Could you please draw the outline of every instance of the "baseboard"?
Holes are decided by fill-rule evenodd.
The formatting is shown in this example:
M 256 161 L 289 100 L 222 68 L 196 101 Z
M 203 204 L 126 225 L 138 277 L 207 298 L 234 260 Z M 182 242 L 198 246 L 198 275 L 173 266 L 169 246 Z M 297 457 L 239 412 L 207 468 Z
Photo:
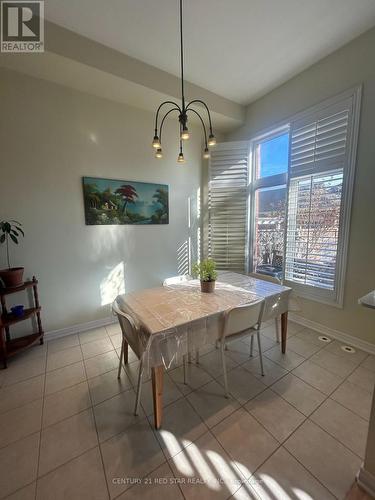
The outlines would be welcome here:
M 116 322 L 116 319 L 113 317 L 108 317 L 100 319 L 66 327 L 61 329 L 53 330 L 46 332 L 44 337 L 46 341 L 48 341 L 67 336 L 73 334 L 94 329 L 106 326 Z
M 310 328 L 335 339 L 369 353 L 371 354 L 375 354 L 375 344 L 373 344 L 350 335 L 331 328 L 314 321 L 305 318 L 297 314 L 290 312 L 288 316 L 290 320 L 291 320 L 306 327 Z
M 366 470 L 362 466 L 360 470 L 357 475 L 357 479 L 358 485 L 368 493 L 371 497 L 375 498 L 375 476 Z

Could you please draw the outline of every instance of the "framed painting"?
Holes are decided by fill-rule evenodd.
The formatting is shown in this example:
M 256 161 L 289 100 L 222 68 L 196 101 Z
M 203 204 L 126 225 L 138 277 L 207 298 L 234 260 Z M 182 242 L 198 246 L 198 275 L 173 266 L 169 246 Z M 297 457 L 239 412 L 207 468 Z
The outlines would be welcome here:
M 134 225 L 169 224 L 169 185 L 89 177 L 83 177 L 83 189 L 86 225 L 122 225 L 129 224 Z

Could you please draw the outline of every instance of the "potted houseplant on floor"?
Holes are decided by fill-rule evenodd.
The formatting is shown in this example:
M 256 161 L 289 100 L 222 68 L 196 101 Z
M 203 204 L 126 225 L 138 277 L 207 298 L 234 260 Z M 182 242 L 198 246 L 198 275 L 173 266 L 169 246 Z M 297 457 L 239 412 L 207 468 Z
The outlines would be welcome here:
M 200 279 L 201 285 L 201 291 L 205 293 L 209 293 L 213 292 L 215 288 L 215 284 L 217 276 L 216 265 L 215 261 L 211 259 L 206 259 L 198 263 L 198 262 L 194 264 L 192 270 L 193 276 Z
M 14 220 L 0 221 L 0 243 L 5 244 L 6 248 L 7 263 L 8 267 L 7 269 L 0 270 L 0 278 L 6 287 L 17 287 L 23 283 L 23 279 L 24 267 L 15 267 L 11 268 L 9 252 L 9 243 L 11 242 L 17 245 L 20 235 L 25 236 L 20 223 Z

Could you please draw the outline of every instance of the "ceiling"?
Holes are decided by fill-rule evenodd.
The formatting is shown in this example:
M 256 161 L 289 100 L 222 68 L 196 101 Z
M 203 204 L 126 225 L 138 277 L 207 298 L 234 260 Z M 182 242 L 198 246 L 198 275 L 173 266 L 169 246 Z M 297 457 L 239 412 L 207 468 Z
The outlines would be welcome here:
M 375 0 L 184 0 L 185 57 L 186 80 L 240 104 L 247 104 L 270 91 L 368 29 L 375 25 Z M 47 19 L 86 37 L 175 75 L 179 75 L 178 14 L 178 0 L 63 0 L 48 0 L 45 6 Z

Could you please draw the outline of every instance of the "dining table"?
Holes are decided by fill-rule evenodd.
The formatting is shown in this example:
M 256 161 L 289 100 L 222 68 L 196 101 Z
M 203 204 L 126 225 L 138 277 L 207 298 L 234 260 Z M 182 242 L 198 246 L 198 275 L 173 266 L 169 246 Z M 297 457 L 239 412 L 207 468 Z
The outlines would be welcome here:
M 156 430 L 162 426 L 163 392 L 163 378 L 165 370 L 177 365 L 186 355 L 218 340 L 221 321 L 225 312 L 234 307 L 251 303 L 264 297 L 265 303 L 262 322 L 281 316 L 281 351 L 285 354 L 287 338 L 288 305 L 291 288 L 243 274 L 229 271 L 219 271 L 214 292 L 210 293 L 201 292 L 199 280 L 192 279 L 176 283 L 123 294 L 116 299 L 121 309 L 132 316 L 138 327 L 144 348 L 142 361 L 151 373 L 154 411 L 154 423 Z

